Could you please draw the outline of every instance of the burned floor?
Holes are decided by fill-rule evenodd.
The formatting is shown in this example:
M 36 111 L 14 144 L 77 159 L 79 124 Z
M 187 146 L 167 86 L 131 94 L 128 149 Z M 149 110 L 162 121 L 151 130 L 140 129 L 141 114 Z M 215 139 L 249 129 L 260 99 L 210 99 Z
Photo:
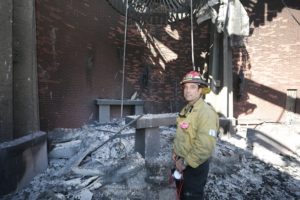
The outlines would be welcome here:
M 16 192 L 1 197 L 1 199 L 26 200 L 42 199 L 61 200 L 69 199 L 92 200 L 100 199 L 107 200 L 139 200 L 172 200 L 176 199 L 175 184 L 170 172 L 173 167 L 171 159 L 172 143 L 175 133 L 175 126 L 160 126 L 160 152 L 158 157 L 146 161 L 140 154 L 134 151 L 134 139 L 135 129 L 128 127 L 122 129 L 124 121 L 107 124 L 100 124 L 96 123 L 85 125 L 77 129 L 56 129 L 48 134 L 48 158 L 49 166 L 45 172 L 35 177 L 33 181 L 26 187 Z M 267 146 L 263 143 L 249 138 L 250 130 L 280 132 L 295 141 L 300 138 L 298 126 L 279 124 L 263 124 L 253 128 L 242 126 L 237 128 L 236 134 L 221 136 L 218 140 L 215 152 L 212 159 L 209 177 L 205 190 L 206 194 L 205 199 L 216 200 L 234 199 L 238 200 L 269 199 L 281 200 L 286 199 L 300 199 L 300 170 L 299 149 L 294 153 L 288 154 L 281 153 L 274 148 Z

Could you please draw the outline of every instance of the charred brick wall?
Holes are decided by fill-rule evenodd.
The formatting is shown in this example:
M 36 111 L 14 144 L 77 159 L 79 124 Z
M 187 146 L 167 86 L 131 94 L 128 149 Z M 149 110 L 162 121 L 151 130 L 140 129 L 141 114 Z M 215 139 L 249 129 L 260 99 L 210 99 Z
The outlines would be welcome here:
M 146 113 L 175 112 L 179 110 L 183 102 L 180 83 L 181 79 L 186 72 L 192 69 L 191 58 L 191 49 L 189 20 L 185 20 L 174 24 L 166 25 L 156 25 L 150 24 L 141 26 L 133 21 L 129 26 L 129 35 L 127 40 L 126 69 L 125 75 L 128 85 L 131 85 L 138 94 L 138 97 L 146 101 L 145 107 Z M 202 67 L 206 61 L 204 57 L 200 53 L 208 51 L 208 39 L 209 35 L 208 30 L 208 22 L 196 28 L 195 33 L 195 41 L 194 46 L 195 50 L 195 60 L 196 66 Z M 118 35 L 123 35 L 123 30 L 114 27 L 112 31 Z M 120 47 L 123 41 L 114 40 Z
M 37 38 L 38 68 L 41 130 L 50 130 L 57 127 L 74 128 L 95 120 L 98 116 L 95 98 L 105 98 L 120 99 L 122 90 L 123 64 L 124 18 L 108 5 L 106 1 L 88 0 L 63 1 L 57 0 L 48 1 L 44 0 L 36 0 L 37 24 Z M 179 82 L 185 72 L 192 69 L 190 34 L 190 23 L 188 19 L 169 25 L 165 25 L 142 23 L 137 23 L 129 18 L 126 44 L 124 98 L 130 98 L 133 93 L 138 92 L 138 98 L 145 100 L 145 113 L 175 112 L 179 110 L 183 103 Z M 194 31 L 195 64 L 202 67 L 205 61 L 201 53 L 208 51 L 209 26 L 208 22 L 196 27 Z M 119 109 L 112 109 L 112 116 L 119 116 Z M 130 114 L 128 110 L 124 114 Z
M 299 27 L 300 11 L 300 5 L 295 1 L 274 1 L 242 1 L 250 17 L 251 35 L 244 40 L 245 46 L 241 48 L 238 44 L 233 50 L 234 57 L 233 62 L 235 73 L 235 96 L 237 97 L 234 104 L 235 108 L 234 112 L 235 116 L 241 122 L 250 123 L 260 121 L 271 121 L 276 122 L 285 120 L 285 114 L 287 94 L 287 89 L 296 89 L 298 93 L 296 104 L 295 112 L 299 114 L 300 110 L 299 92 L 300 86 L 300 70 L 298 69 L 300 65 L 300 31 Z M 240 96 L 238 94 L 239 85 L 242 87 Z M 243 74 L 239 73 L 242 68 Z M 241 77 L 244 78 L 241 84 Z
M 37 40 L 40 110 L 41 130 L 48 130 L 57 127 L 78 127 L 96 118 L 97 110 L 94 100 L 97 98 L 119 98 L 121 87 L 119 67 L 121 63 L 117 56 L 116 48 L 108 39 L 110 26 L 115 26 L 114 22 L 120 17 L 103 1 L 58 1 L 60 0 L 50 1 L 38 0 L 36 4 L 37 16 Z

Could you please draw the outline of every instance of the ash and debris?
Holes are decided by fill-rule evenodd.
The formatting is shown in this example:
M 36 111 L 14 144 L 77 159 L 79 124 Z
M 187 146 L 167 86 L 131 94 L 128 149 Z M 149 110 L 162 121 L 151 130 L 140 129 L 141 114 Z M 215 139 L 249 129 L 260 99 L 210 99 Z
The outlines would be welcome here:
M 175 126 L 160 127 L 160 138 L 161 150 L 158 157 L 146 162 L 139 153 L 134 152 L 134 128 L 126 127 L 116 138 L 106 142 L 124 126 L 124 121 L 116 121 L 112 123 L 103 125 L 97 123 L 89 124 L 77 129 L 56 129 L 48 134 L 49 166 L 45 172 L 35 177 L 28 187 L 22 189 L 17 192 L 2 197 L 1 199 L 26 200 L 44 199 L 55 200 L 100 200 L 176 200 L 175 186 L 170 175 L 170 171 L 173 166 L 171 159 L 172 142 L 175 134 Z M 210 172 L 206 188 L 206 200 L 249 200 L 258 199 L 287 200 L 300 199 L 300 168 L 299 153 L 300 145 L 297 146 L 298 154 L 285 155 L 260 147 L 258 152 L 259 156 L 255 156 L 253 146 L 249 146 L 246 136 L 247 128 L 243 127 L 238 127 L 235 135 L 225 135 L 218 139 L 216 149 L 212 159 Z M 300 141 L 300 127 L 291 129 L 291 125 L 277 124 L 260 124 L 261 131 L 265 128 L 288 131 L 286 137 L 291 134 Z M 75 156 L 79 152 L 92 146 L 97 147 L 82 160 L 79 166 L 74 166 L 67 172 L 63 170 Z

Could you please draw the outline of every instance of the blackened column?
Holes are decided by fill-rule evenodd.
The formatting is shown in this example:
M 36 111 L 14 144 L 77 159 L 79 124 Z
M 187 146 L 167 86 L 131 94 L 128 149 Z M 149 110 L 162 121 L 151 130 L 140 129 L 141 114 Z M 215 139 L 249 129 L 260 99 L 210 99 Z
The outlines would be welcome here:
M 13 76 L 12 67 L 12 0 L 0 0 L 0 22 L 1 26 L 0 31 L 0 143 L 8 140 L 12 139 L 13 135 L 13 93 L 12 74 Z
M 14 138 L 16 138 L 27 134 L 31 132 L 39 130 L 38 98 L 37 79 L 36 49 L 35 10 L 35 0 L 29 0 L 23 1 L 17 0 L 13 0 L 13 51 L 14 71 L 13 75 L 14 91 L 13 95 L 14 97 L 14 110 L 13 114 L 14 124 Z

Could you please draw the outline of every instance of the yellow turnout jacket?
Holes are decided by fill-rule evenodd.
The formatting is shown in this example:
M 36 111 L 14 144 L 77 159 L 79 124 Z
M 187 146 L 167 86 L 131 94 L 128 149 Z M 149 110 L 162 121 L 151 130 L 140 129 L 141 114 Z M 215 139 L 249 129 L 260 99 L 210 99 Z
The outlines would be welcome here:
M 217 132 L 219 129 L 219 119 L 217 114 L 215 110 L 202 99 L 200 99 L 192 106 L 188 105 L 184 107 L 180 113 L 177 119 L 177 128 L 173 146 L 175 154 L 183 158 L 188 165 L 195 168 L 206 161 L 212 154 L 215 147 L 216 141 Z

